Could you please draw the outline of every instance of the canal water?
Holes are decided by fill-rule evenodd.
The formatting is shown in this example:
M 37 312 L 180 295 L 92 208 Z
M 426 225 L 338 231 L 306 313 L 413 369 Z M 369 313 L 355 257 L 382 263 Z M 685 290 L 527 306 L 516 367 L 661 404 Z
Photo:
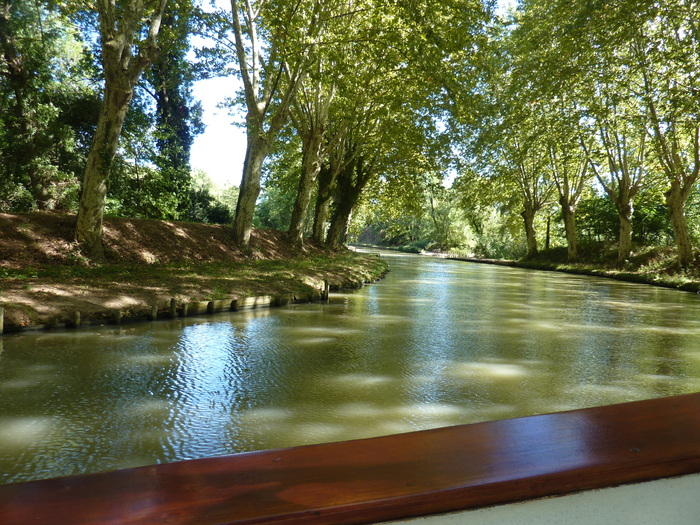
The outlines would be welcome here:
M 700 391 L 700 296 L 671 290 L 586 277 L 396 254 L 382 254 L 392 267 L 387 279 L 359 290 L 332 294 L 328 304 L 311 304 L 114 327 L 7 335 L 0 339 L 0 483 L 14 482 L 280 447 L 359 438 L 681 394 Z

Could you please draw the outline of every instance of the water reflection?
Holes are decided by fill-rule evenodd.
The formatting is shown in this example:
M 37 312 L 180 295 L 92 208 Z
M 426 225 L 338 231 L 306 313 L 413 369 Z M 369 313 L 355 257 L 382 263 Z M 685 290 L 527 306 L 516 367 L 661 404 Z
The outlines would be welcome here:
M 302 444 L 365 437 L 700 391 L 700 301 L 695 295 L 626 283 L 399 255 L 387 255 L 393 270 L 384 282 L 350 293 L 334 294 L 328 304 L 302 305 L 103 329 L 14 335 L 0 339 L 0 443 L 0 483 Z

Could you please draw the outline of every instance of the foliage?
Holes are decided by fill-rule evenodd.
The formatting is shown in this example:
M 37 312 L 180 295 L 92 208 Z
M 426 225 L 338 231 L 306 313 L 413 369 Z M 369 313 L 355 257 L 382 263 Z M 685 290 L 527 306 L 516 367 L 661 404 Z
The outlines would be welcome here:
M 159 36 L 160 53 L 135 87 L 108 177 L 106 212 L 112 215 L 211 222 L 230 222 L 237 210 L 247 209 L 238 240 L 249 226 L 288 229 L 295 238 L 310 235 L 333 244 L 356 239 L 385 243 L 413 250 L 443 250 L 487 257 L 535 258 L 540 250 L 568 248 L 570 258 L 580 243 L 583 258 L 597 248 L 607 259 L 611 246 L 618 245 L 617 265 L 624 266 L 643 246 L 676 243 L 682 265 L 693 259 L 692 246 L 700 241 L 700 130 L 698 2 L 625 0 L 616 3 L 575 0 L 523 0 L 504 20 L 495 17 L 492 2 L 467 1 L 381 2 L 377 0 L 296 2 L 287 0 L 240 2 L 206 13 L 191 0 L 170 5 Z M 0 1 L 0 211 L 46 209 L 76 211 L 88 153 L 95 134 L 105 87 L 105 53 L 95 4 L 41 0 L 33 2 Z M 201 108 L 191 93 L 198 75 L 238 74 L 244 88 L 230 99 L 233 108 L 245 108 L 250 152 L 244 189 L 219 190 L 189 167 L 189 150 L 201 128 Z M 130 53 L 146 42 L 149 20 L 144 17 Z
M 91 126 L 93 98 L 80 70 L 84 62 L 85 49 L 76 30 L 67 18 L 51 8 L 51 4 L 46 2 L 18 2 L 2 1 L 0 6 L 0 207 L 5 211 L 39 209 L 75 209 L 77 188 L 76 169 L 85 158 L 85 144 L 81 142 L 80 130 Z
M 232 220 L 238 195 L 238 187 L 231 187 L 220 189 L 216 188 L 209 177 L 204 172 L 195 172 L 192 176 L 192 182 L 189 189 L 187 212 L 183 218 L 192 222 L 200 222 L 212 224 L 228 224 Z
M 150 92 L 155 100 L 155 121 L 154 126 L 155 152 L 152 161 L 159 169 L 167 191 L 176 203 L 175 208 L 169 211 L 170 218 L 177 218 L 189 213 L 191 183 L 190 152 L 195 136 L 203 132 L 203 125 L 201 121 L 201 104 L 193 100 L 192 89 L 195 78 L 194 65 L 187 59 L 191 49 L 190 36 L 193 31 L 195 22 L 195 15 L 193 3 L 189 0 L 184 2 L 178 2 L 166 12 L 159 42 L 162 51 L 150 70 L 146 72 L 145 78 L 150 86 Z

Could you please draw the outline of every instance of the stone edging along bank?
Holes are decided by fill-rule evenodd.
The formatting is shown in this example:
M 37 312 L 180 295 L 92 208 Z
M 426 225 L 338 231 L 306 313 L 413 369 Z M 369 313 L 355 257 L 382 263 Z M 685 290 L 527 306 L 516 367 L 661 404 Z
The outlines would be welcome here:
M 237 311 L 305 303 L 328 300 L 330 291 L 361 288 L 365 285 L 374 283 L 383 278 L 389 270 L 386 270 L 373 279 L 357 280 L 348 282 L 347 277 L 341 284 L 324 280 L 322 286 L 311 291 L 295 292 L 254 296 L 236 297 L 205 301 L 187 301 L 179 302 L 173 297 L 169 301 L 159 300 L 157 304 L 148 307 L 124 310 L 106 308 L 98 313 L 92 313 L 86 316 L 76 309 L 67 309 L 44 324 L 22 326 L 5 323 L 5 312 L 11 305 L 0 305 L 0 337 L 5 333 L 58 329 L 73 329 L 86 326 L 117 325 L 124 323 L 160 320 Z

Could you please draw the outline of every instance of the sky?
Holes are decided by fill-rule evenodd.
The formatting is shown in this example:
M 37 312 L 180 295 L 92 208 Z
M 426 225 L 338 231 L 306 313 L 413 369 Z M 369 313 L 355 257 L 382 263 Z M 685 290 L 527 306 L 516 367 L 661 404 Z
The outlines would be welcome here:
M 201 101 L 203 109 L 203 121 L 206 127 L 204 133 L 195 138 L 191 151 L 190 160 L 193 169 L 199 169 L 205 171 L 216 185 L 223 187 L 240 184 L 246 145 L 246 137 L 244 128 L 232 124 L 235 120 L 229 113 L 228 108 L 217 108 L 218 104 L 222 103 L 227 96 L 233 96 L 237 89 L 237 79 L 233 77 L 223 77 L 197 81 L 194 86 L 193 92 L 195 99 Z

